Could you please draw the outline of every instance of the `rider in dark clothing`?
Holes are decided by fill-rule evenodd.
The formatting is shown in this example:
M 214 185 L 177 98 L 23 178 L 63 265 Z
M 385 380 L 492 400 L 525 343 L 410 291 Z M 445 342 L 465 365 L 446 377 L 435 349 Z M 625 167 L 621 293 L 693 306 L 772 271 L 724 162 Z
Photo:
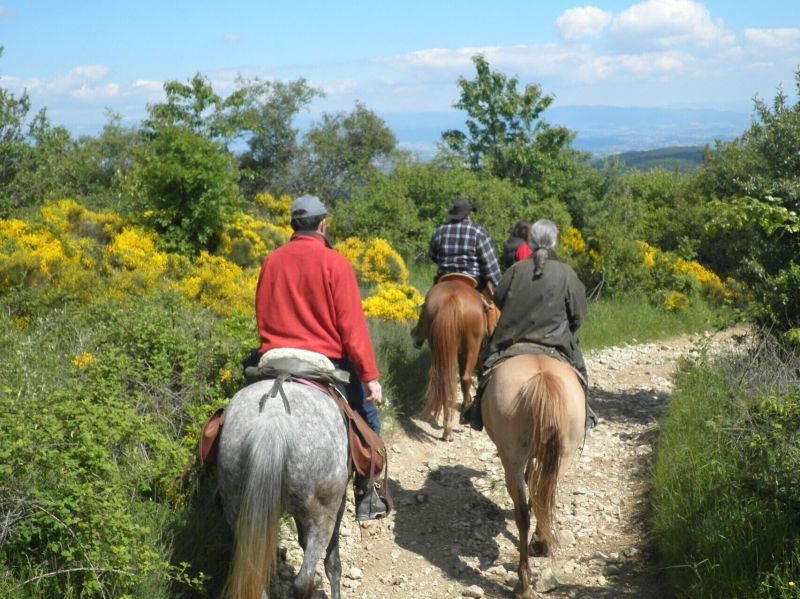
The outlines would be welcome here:
M 475 209 L 468 200 L 458 200 L 447 213 L 448 222 L 436 228 L 429 245 L 429 256 L 438 266 L 437 278 L 445 274 L 460 273 L 473 277 L 478 283 L 478 289 L 482 290 L 489 283 L 492 288 L 496 287 L 500 279 L 500 273 L 491 240 L 485 229 L 471 220 L 470 215 Z
M 494 297 L 501 314 L 497 327 L 482 357 L 482 365 L 484 373 L 505 358 L 521 354 L 544 354 L 569 363 L 580 374 L 579 379 L 586 393 L 588 386 L 587 371 L 575 333 L 584 321 L 587 313 L 587 302 L 584 286 L 570 267 L 558 259 L 555 252 L 558 232 L 555 224 L 547 220 L 540 220 L 531 227 L 532 256 L 515 264 L 505 272 Z M 475 402 L 467 415 L 473 427 L 481 431 L 480 395 L 485 385 L 481 385 Z M 590 415 L 587 425 L 592 423 Z
M 504 245 L 502 260 L 502 266 L 505 271 L 512 266 L 516 261 L 515 256 L 519 247 L 523 244 L 527 244 L 530 230 L 531 223 L 524 220 L 520 220 L 516 224 L 510 231 L 510 235 Z

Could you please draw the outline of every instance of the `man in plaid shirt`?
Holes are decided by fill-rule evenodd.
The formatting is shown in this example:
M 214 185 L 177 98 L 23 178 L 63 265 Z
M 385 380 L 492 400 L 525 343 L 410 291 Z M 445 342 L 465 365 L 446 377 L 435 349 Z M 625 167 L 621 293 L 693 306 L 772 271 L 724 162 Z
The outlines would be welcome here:
M 468 200 L 459 200 L 450 209 L 447 214 L 449 222 L 438 227 L 434 233 L 429 245 L 429 257 L 438 264 L 437 278 L 448 273 L 463 273 L 471 276 L 478 281 L 478 290 L 482 289 L 490 282 L 493 289 L 498 285 L 501 275 L 491 240 L 485 229 L 472 221 L 468 215 L 475 210 Z

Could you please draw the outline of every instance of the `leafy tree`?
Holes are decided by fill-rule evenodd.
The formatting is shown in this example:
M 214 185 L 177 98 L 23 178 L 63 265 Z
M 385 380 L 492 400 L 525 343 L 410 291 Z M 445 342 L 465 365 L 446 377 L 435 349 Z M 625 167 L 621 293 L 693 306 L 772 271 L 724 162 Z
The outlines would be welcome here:
M 24 122 L 30 110 L 30 100 L 26 92 L 19 97 L 0 86 L 0 186 L 4 186 L 14 179 L 19 165 L 19 159 L 24 150 L 27 141 L 24 129 Z M 0 58 L 4 49 L 0 45 Z
M 293 193 L 299 191 L 296 174 L 293 169 L 301 154 L 297 139 L 298 131 L 292 124 L 294 117 L 315 98 L 323 95 L 321 90 L 309 86 L 303 78 L 287 83 L 276 81 L 240 81 L 243 104 L 236 109 L 233 119 L 236 128 L 246 136 L 247 149 L 240 157 L 244 188 L 249 195 L 267 191 L 274 194 Z
M 756 118 L 744 134 L 729 144 L 720 142 L 706 156 L 707 164 L 698 174 L 698 188 L 713 200 L 714 217 L 710 224 L 708 240 L 701 250 L 723 273 L 733 273 L 754 285 L 763 303 L 774 306 L 776 300 L 772 295 L 784 288 L 794 291 L 779 301 L 795 306 L 800 305 L 800 288 L 796 285 L 783 286 L 782 281 L 796 278 L 788 275 L 800 255 L 800 127 L 800 98 L 792 104 L 779 87 L 771 106 L 757 97 L 754 102 Z M 774 323 L 780 328 L 800 326 L 800 316 L 795 308 L 794 313 L 772 310 L 773 315 L 784 314 Z M 795 73 L 797 92 L 800 97 L 800 68 Z
M 235 158 L 217 143 L 184 125 L 158 124 L 151 132 L 150 139 L 137 150 L 135 162 L 127 181 L 127 189 L 134 208 L 142 210 L 147 223 L 159 232 L 162 245 L 169 250 L 193 255 L 203 249 L 213 249 L 216 242 L 216 233 L 229 223 L 241 204 L 241 196 L 238 186 L 239 175 Z
M 239 106 L 242 102 L 242 94 L 236 93 L 224 99 L 215 92 L 209 79 L 198 72 L 186 83 L 173 80 L 164 83 L 166 102 L 148 105 L 149 119 L 144 123 L 145 129 L 154 129 L 162 125 L 188 127 L 194 132 L 212 139 L 230 137 L 234 133 L 231 122 L 226 113 L 227 110 Z
M 78 195 L 82 197 L 83 203 L 92 209 L 110 209 L 116 211 L 123 211 L 124 207 L 120 205 L 120 185 L 130 171 L 134 163 L 136 150 L 144 141 L 137 128 L 123 126 L 121 115 L 108 112 L 108 120 L 98 136 L 84 136 L 79 139 L 73 167 L 81 174 L 82 187 Z
M 575 134 L 564 127 L 552 127 L 541 119 L 542 112 L 552 104 L 553 96 L 543 95 L 540 85 L 528 84 L 520 92 L 518 79 L 492 70 L 483 56 L 475 56 L 476 78 L 470 81 L 460 77 L 458 84 L 461 90 L 460 99 L 453 106 L 467 112 L 466 131 L 452 130 L 443 133 L 443 140 L 449 148 L 462 158 L 472 170 L 487 172 L 525 187 L 537 187 L 547 195 L 556 195 L 560 185 L 553 186 L 567 169 L 574 156 L 568 151 Z
M 323 115 L 322 122 L 311 128 L 305 136 L 308 154 L 302 178 L 307 190 L 313 191 L 333 203 L 339 198 L 349 196 L 354 185 L 362 184 L 371 173 L 375 172 L 380 162 L 390 159 L 395 151 L 397 142 L 395 136 L 383 120 L 357 101 L 351 113 L 340 112 Z

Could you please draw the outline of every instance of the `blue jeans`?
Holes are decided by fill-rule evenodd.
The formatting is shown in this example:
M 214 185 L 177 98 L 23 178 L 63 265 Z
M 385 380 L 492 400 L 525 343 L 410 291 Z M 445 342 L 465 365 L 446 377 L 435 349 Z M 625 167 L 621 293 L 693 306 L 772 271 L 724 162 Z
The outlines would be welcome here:
M 360 414 L 374 432 L 380 436 L 380 425 L 377 408 L 374 403 L 366 401 L 366 394 L 364 388 L 352 363 L 349 360 L 344 359 L 340 360 L 332 360 L 334 366 L 338 369 L 346 371 L 350 374 L 350 382 L 346 385 L 340 385 L 343 389 L 350 407 Z

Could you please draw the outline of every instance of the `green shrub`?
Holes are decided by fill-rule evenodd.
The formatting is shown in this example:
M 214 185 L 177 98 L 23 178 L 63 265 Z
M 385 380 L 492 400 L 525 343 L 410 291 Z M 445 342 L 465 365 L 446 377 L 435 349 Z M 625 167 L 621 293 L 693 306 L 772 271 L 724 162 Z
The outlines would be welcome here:
M 17 325 L 5 318 L 0 339 L 9 352 L 0 366 L 0 431 L 0 512 L 5 522 L 0 553 L 0 570 L 13 573 L 3 582 L 15 590 L 13 596 L 50 597 L 136 596 L 141 597 L 165 596 L 171 581 L 200 583 L 185 573 L 184 565 L 171 563 L 171 531 L 176 523 L 172 513 L 184 498 L 171 484 L 193 447 L 198 427 L 211 410 L 231 394 L 238 381 L 238 360 L 252 341 L 235 321 L 220 322 L 208 313 L 193 308 L 174 295 L 165 292 L 141 296 L 128 305 L 101 299 L 85 307 L 69 306 Z
M 653 529 L 657 536 L 662 564 L 677 595 L 696 598 L 799 597 L 796 585 L 800 576 L 800 421 L 800 401 L 796 358 L 762 347 L 757 357 L 743 356 L 686 365 L 677 379 L 677 390 L 670 402 L 657 445 L 653 487 Z

